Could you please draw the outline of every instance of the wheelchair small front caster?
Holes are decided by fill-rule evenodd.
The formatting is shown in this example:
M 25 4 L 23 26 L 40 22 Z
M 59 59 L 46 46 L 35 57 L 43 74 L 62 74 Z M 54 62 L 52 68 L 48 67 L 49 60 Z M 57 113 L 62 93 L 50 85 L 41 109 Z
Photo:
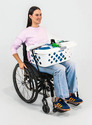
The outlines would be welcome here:
M 44 98 L 42 100 L 43 104 L 42 108 L 45 113 L 48 114 L 50 112 L 50 108 L 49 108 L 47 100 Z
M 43 110 L 47 115 L 50 111 L 50 109 L 48 105 L 43 105 L 42 110 L 43 108 Z

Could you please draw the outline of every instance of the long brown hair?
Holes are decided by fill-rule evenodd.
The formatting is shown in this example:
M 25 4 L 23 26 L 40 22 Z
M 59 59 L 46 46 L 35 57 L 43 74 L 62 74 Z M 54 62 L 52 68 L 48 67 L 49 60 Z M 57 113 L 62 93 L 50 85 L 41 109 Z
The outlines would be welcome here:
M 29 14 L 32 15 L 34 11 L 38 9 L 41 10 L 40 8 L 36 6 L 32 6 L 29 10 L 28 12 L 28 16 L 27 25 L 26 27 L 28 27 L 32 25 L 32 21 L 30 17 L 29 18 Z

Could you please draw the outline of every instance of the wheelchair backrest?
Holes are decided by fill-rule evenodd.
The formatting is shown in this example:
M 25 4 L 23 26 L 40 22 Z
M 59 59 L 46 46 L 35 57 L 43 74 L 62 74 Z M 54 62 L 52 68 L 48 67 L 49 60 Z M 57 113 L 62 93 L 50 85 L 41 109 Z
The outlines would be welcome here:
M 30 63 L 29 62 L 27 56 L 27 52 L 25 43 L 21 44 L 23 45 L 23 61 L 27 67 L 28 67 L 29 71 L 33 71 L 33 72 L 37 78 L 39 75 L 39 74 L 36 68 Z
M 26 46 L 24 42 L 22 45 L 23 45 L 23 62 L 28 61 L 27 54 Z

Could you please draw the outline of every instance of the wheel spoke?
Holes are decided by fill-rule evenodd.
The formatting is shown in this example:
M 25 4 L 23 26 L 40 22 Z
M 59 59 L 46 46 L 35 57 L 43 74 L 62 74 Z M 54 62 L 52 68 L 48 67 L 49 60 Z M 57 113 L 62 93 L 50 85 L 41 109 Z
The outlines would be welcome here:
M 18 86 L 19 91 L 21 87 L 23 87 L 22 83 L 20 86 Z
M 24 75 L 21 69 L 20 68 L 17 70 L 18 72 L 17 76 L 18 74 L 22 80 L 23 78 L 24 80 Z M 23 76 L 23 77 L 22 78 L 22 76 Z
M 28 73 L 27 75 L 24 70 L 20 69 L 18 63 L 15 68 L 13 77 L 14 81 L 14 86 L 20 98 L 26 102 L 30 103 L 28 102 L 32 103 L 36 100 L 38 93 L 38 89 L 36 79 L 30 76 L 32 75 Z M 41 83 L 39 82 L 37 83 L 39 84 Z
M 24 88 L 23 86 L 22 94 L 25 98 L 24 90 L 25 86 Z
M 15 74 L 19 76 L 21 80 L 25 80 L 17 73 Z
M 26 90 L 27 94 L 27 99 L 31 99 L 30 98 L 29 94 L 29 90 L 28 89 Z M 28 97 L 29 97 L 29 98 L 28 98 Z
M 23 84 L 21 83 L 23 82 L 18 79 L 16 77 L 16 80 L 18 80 L 19 84 Z
M 26 88 L 26 87 L 24 87 L 23 91 L 22 91 L 24 96 L 27 100 L 30 99 L 30 97 L 28 92 L 29 92 L 29 89 Z M 31 92 L 31 91 L 30 91 Z M 31 94 L 31 93 L 30 94 Z

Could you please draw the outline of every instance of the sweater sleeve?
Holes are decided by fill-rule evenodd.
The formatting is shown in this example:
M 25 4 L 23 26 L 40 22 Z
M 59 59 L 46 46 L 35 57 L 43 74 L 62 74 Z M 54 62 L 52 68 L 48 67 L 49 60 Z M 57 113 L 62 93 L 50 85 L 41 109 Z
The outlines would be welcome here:
M 25 42 L 26 40 L 26 30 L 24 29 L 16 38 L 13 43 L 11 47 L 11 51 L 12 55 L 16 53 L 17 53 L 18 48 L 22 45 L 21 44 Z

